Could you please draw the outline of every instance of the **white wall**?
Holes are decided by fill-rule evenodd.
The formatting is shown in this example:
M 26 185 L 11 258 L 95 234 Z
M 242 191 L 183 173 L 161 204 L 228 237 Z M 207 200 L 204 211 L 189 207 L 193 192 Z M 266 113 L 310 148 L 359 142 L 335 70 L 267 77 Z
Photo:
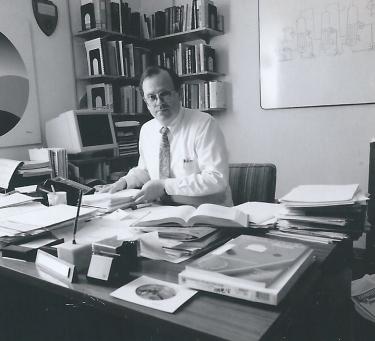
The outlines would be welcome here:
M 259 77 L 258 2 L 254 0 L 214 0 L 216 4 L 225 17 L 225 35 L 217 38 L 213 41 L 218 52 L 220 69 L 227 74 L 227 79 L 231 88 L 229 95 L 229 108 L 219 119 L 226 136 L 232 162 L 275 162 L 278 172 L 277 183 L 277 197 L 281 196 L 298 184 L 313 183 L 359 183 L 363 190 L 367 191 L 369 139 L 375 134 L 375 105 L 360 105 L 264 110 L 260 108 Z
M 44 122 L 50 118 L 55 116 L 61 112 L 72 108 L 75 104 L 75 84 L 73 68 L 70 27 L 67 3 L 65 0 L 56 0 L 52 1 L 58 6 L 59 15 L 56 31 L 49 37 L 42 32 L 34 19 L 31 1 L 1 0 L 1 11 L 10 13 L 14 12 L 23 17 L 25 21 L 29 21 L 32 29 L 33 46 L 37 87 L 37 94 L 39 103 L 40 117 L 43 139 L 44 137 Z M 28 149 L 39 145 L 29 145 L 10 148 L 0 148 L 0 157 L 17 159 L 21 160 L 28 159 Z

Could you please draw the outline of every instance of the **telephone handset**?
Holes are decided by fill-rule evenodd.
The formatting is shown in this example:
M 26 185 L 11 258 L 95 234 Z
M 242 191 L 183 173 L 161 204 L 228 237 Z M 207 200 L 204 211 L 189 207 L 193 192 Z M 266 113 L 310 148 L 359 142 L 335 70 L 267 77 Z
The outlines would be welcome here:
M 61 177 L 56 177 L 46 180 L 37 186 L 37 192 L 44 197 L 47 197 L 47 193 L 53 191 L 53 189 L 56 191 L 65 191 L 67 194 L 67 204 L 72 205 L 76 205 L 79 196 L 79 192 L 81 189 L 83 194 L 90 194 L 95 192 L 95 189 L 72 180 Z

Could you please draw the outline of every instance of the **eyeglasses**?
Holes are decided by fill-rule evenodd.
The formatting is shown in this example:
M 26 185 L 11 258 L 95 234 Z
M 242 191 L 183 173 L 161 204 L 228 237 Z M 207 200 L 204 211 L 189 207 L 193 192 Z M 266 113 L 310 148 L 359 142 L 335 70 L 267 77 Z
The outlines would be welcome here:
M 145 100 L 149 103 L 155 103 L 159 97 L 160 102 L 161 101 L 166 101 L 170 100 L 174 91 L 175 90 L 169 91 L 171 90 L 166 90 L 156 94 L 150 94 L 146 96 L 145 95 Z

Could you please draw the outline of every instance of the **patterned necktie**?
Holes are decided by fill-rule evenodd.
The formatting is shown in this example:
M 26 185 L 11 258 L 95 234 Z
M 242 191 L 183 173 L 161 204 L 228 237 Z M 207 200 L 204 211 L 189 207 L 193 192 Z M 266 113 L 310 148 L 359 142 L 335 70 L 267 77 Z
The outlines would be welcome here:
M 159 155 L 159 177 L 160 179 L 164 179 L 169 178 L 170 174 L 170 146 L 168 138 L 168 134 L 169 130 L 167 127 L 162 127 L 160 132 L 162 133 L 161 139 Z

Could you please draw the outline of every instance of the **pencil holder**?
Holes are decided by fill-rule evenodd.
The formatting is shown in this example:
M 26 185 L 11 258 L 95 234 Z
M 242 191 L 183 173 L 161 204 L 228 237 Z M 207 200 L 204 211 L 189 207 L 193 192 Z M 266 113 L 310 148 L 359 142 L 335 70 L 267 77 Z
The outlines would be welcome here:
M 58 245 L 57 250 L 58 258 L 63 259 L 63 260 L 75 265 L 78 272 L 83 272 L 88 268 L 91 258 L 91 244 L 74 244 L 70 241 Z

